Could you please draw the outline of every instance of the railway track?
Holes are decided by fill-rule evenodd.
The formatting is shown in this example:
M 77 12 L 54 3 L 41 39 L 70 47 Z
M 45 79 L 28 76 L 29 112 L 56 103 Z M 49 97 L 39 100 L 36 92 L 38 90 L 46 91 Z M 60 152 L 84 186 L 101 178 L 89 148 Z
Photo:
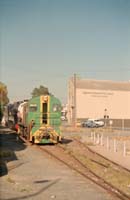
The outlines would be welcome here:
M 85 144 L 81 142 L 81 141 L 74 138 L 73 141 L 73 143 L 69 145 L 67 145 L 70 150 L 71 154 L 77 159 L 84 164 L 87 169 L 93 174 L 99 178 L 103 179 L 106 183 L 112 186 L 112 188 L 113 188 L 120 193 L 122 193 L 122 198 L 124 199 L 125 195 L 127 199 L 130 199 L 130 170 L 129 170 L 114 162 L 99 154 L 94 151 L 93 151 Z
M 37 148 L 46 153 L 70 168 L 71 169 L 75 171 L 81 175 L 85 178 L 90 180 L 106 190 L 112 195 L 122 200 L 130 200 L 130 188 L 128 188 L 129 190 L 125 192 L 122 188 L 118 188 L 117 184 L 112 183 L 104 177 L 99 173 L 102 171 L 106 172 L 107 171 L 111 170 L 112 173 L 112 169 L 118 173 L 118 174 L 123 172 L 124 176 L 129 175 L 130 177 L 130 172 L 115 163 L 114 163 L 102 156 L 93 151 L 83 143 L 76 139 L 73 139 L 71 143 L 66 144 L 65 145 L 63 140 L 63 144 L 53 145 L 33 145 Z
M 98 157 L 103 159 L 107 162 L 114 165 L 119 168 L 119 169 L 124 170 L 130 173 L 130 170 L 127 168 L 126 168 L 123 166 L 111 160 L 100 154 L 93 150 L 87 145 L 79 140 L 75 139 L 73 139 L 77 141 L 75 142 L 77 142 L 81 145 L 86 148 L 86 150 L 90 153 L 92 153 L 92 155 L 96 155 Z

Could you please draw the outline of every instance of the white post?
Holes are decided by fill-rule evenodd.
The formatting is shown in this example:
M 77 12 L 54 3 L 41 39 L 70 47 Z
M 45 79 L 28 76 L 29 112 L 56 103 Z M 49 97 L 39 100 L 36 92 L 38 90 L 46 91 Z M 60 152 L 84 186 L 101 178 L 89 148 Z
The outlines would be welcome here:
M 99 144 L 99 134 L 97 134 L 97 142 L 95 143 Z
M 103 134 L 101 134 L 100 141 L 100 145 L 103 146 Z
M 93 139 L 95 145 L 95 131 L 93 134 Z
M 109 137 L 107 135 L 107 150 L 109 150 Z
M 116 145 L 116 140 L 114 138 L 114 152 L 118 151 L 117 150 Z
M 124 140 L 123 147 L 123 155 L 125 158 L 126 154 L 126 142 Z

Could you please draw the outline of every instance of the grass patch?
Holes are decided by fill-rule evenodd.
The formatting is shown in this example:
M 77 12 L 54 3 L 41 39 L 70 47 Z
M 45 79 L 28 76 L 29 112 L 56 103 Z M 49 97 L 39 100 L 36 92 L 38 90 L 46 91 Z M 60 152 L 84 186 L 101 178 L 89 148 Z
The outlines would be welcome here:
M 12 178 L 8 177 L 7 176 L 7 181 L 10 183 L 15 183 L 15 182 Z
M 85 142 L 86 145 L 90 146 L 94 146 L 96 145 L 92 142 Z
M 115 186 L 121 190 L 125 192 L 129 195 L 130 195 L 130 173 L 126 171 L 117 169 L 113 168 L 115 167 L 109 164 L 110 163 L 105 162 L 101 159 L 100 161 L 100 158 L 97 162 L 93 162 L 93 160 L 89 158 L 84 155 L 81 155 L 77 153 L 79 152 L 71 153 L 76 157 L 83 163 L 91 170 L 99 176 L 106 180 L 108 182 Z M 103 166 L 104 164 L 104 168 Z
M 23 188 L 19 191 L 22 192 L 27 192 L 29 190 L 27 188 Z

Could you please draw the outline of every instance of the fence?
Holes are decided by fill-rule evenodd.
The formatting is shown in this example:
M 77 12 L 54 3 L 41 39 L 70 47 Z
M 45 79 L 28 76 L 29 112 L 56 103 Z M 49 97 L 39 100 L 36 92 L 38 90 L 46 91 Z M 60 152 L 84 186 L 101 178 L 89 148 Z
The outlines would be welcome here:
M 130 139 L 125 139 L 127 138 L 122 136 L 118 137 L 118 136 L 116 137 L 106 136 L 105 137 L 103 133 L 100 134 L 100 133 L 91 132 L 90 138 L 94 145 L 99 145 L 104 146 L 106 150 L 110 150 L 114 152 L 114 153 L 118 152 L 122 153 L 123 156 L 130 155 Z

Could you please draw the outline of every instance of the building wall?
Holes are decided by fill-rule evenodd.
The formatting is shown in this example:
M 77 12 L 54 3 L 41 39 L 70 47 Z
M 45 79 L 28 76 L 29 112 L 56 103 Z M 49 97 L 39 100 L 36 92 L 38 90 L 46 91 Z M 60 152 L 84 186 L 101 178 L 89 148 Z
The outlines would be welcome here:
M 76 94 L 76 114 L 77 118 L 104 118 L 104 115 L 108 115 L 110 117 L 108 118 L 117 119 L 130 119 L 130 92 L 126 91 L 101 90 L 87 89 L 78 89 L 77 87 Z
M 74 76 L 70 78 L 68 86 L 68 113 L 67 117 L 70 124 L 75 124 L 75 121 L 77 121 L 88 118 L 104 118 L 104 116 L 109 116 L 109 118 L 108 122 L 112 119 L 114 123 L 115 127 L 118 124 L 124 124 L 130 127 L 130 82 L 128 81 L 122 81 L 122 82 L 107 80 L 102 80 L 82 79 Z

